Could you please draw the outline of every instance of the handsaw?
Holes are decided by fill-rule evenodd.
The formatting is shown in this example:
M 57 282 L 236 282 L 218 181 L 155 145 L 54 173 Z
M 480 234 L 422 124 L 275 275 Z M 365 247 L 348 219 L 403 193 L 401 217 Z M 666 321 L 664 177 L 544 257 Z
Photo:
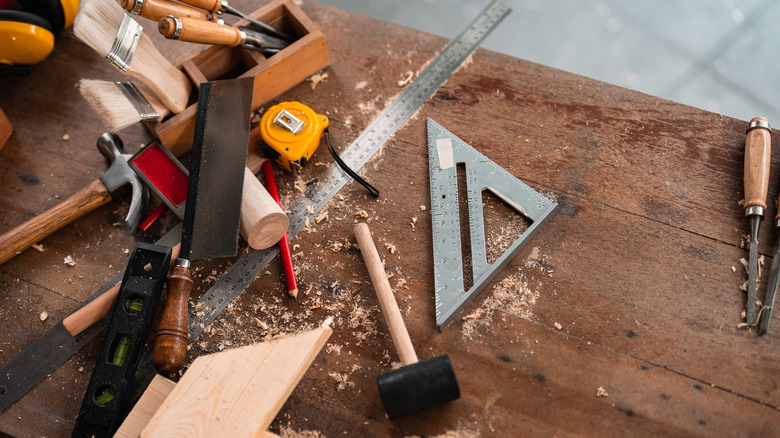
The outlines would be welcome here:
M 494 0 L 480 12 L 469 25 L 440 52 L 428 65 L 364 131 L 341 155 L 348 166 L 357 172 L 437 90 L 503 19 L 512 10 L 500 2 Z M 75 342 L 60 323 L 37 340 L 0 369 L 0 377 L 7 391 L 0 395 L 0 412 L 15 402 L 63 363 L 104 328 L 107 321 L 88 328 L 78 336 L 79 342 Z M 243 255 L 228 270 L 199 300 L 190 313 L 189 341 L 193 342 L 221 313 L 228 305 L 246 289 L 279 252 L 278 246 L 262 250 L 253 250 Z M 290 208 L 290 223 L 287 235 L 291 241 L 351 179 L 336 166 L 331 166 L 319 182 L 311 185 Z M 155 376 L 150 355 L 140 359 L 138 378 L 141 389 Z M 164 238 L 172 243 L 164 243 L 171 246 L 178 242 L 181 229 L 178 225 L 176 230 L 169 231 Z M 119 274 L 93 295 L 92 300 L 117 283 L 122 278 Z M 36 363 L 36 373 L 28 373 L 24 363 Z M 203 309 L 196 313 L 194 308 Z M 50 354 L 56 350 L 56 356 Z
M 201 83 L 199 93 L 181 244 L 180 254 L 168 279 L 168 298 L 160 320 L 155 338 L 154 357 L 155 367 L 161 372 L 177 372 L 183 365 L 188 337 L 188 302 L 193 283 L 189 261 L 196 259 L 232 256 L 236 254 L 238 242 L 244 172 L 249 135 L 253 88 L 253 78 L 227 80 Z
M 557 212 L 557 204 L 546 198 L 429 118 L 427 123 L 431 203 L 433 243 L 436 321 L 440 330 L 444 329 L 501 271 Z M 489 190 L 532 223 L 494 263 L 487 263 L 482 201 L 482 190 Z M 457 170 L 457 163 L 464 163 L 467 183 L 465 198 L 468 203 L 469 227 L 473 278 L 473 286 L 465 291 L 461 244 L 461 232 Z

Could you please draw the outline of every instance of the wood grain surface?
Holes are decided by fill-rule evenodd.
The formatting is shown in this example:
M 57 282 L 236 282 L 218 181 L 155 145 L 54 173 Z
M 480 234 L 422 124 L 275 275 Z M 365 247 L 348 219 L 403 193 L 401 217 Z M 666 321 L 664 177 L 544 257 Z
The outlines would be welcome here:
M 333 334 L 268 430 L 283 436 L 494 436 L 773 436 L 780 427 L 780 321 L 766 337 L 738 327 L 746 299 L 744 294 L 747 222 L 742 211 L 745 122 L 482 49 L 476 51 L 361 171 L 382 193 L 379 199 L 371 198 L 361 186 L 351 182 L 290 245 L 301 291 L 295 301 L 287 295 L 280 262 L 276 259 L 189 349 L 187 359 L 314 328 L 326 317 L 334 316 Z M 560 206 L 559 213 L 441 334 L 435 326 L 433 270 L 425 121 L 428 116 Z M 121 75 L 67 32 L 59 35 L 54 53 L 28 76 L 1 78 L 0 104 L 16 130 L 0 154 L 0 233 L 11 229 L 78 191 L 105 170 L 104 158 L 93 148 L 102 126 L 74 87 L 81 77 L 121 80 Z M 5 363 L 63 318 L 124 266 L 136 240 L 152 242 L 178 221 L 169 212 L 146 233 L 133 237 L 120 225 L 130 201 L 120 196 L 42 241 L 43 251 L 26 251 L 0 267 L 0 363 Z M 329 117 L 333 147 L 342 152 L 403 89 L 403 79 L 418 72 L 448 43 L 446 39 L 306 1 L 301 7 L 324 33 L 331 58 L 323 80 L 302 83 L 274 101 L 299 101 Z M 448 353 L 462 387 L 459 401 L 392 422 L 385 417 L 375 379 L 399 363 L 351 230 L 357 220 L 368 221 L 415 348 L 421 360 Z M 0 431 L 17 436 L 69 437 L 101 342 L 96 339 L 0 416 Z M 509 246 L 524 224 L 498 201 L 488 198 L 485 207 L 489 254 Z M 290 205 L 333 161 L 323 146 L 300 175 L 277 174 L 282 205 Z M 194 262 L 194 303 L 233 262 L 234 258 Z M 758 295 L 763 298 L 776 239 L 774 226 L 761 227 L 759 251 L 765 258 Z M 153 41 L 172 60 L 193 46 L 159 37 Z M 138 125 L 119 133 L 130 150 L 150 136 Z M 780 161 L 773 156 L 768 199 L 778 197 Z M 254 2 L 230 1 L 239 10 L 252 10 Z M 774 216 L 777 206 L 770 201 L 766 217 Z M 67 255 L 75 261 L 73 267 L 62 262 Z

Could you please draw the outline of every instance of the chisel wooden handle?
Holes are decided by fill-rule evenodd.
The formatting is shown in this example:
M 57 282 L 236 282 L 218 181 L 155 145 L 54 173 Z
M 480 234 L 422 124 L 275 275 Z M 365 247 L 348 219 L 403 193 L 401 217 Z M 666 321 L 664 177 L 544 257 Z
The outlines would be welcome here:
M 186 354 L 186 349 L 188 337 L 188 309 L 189 295 L 193 285 L 193 281 L 189 266 L 181 266 L 177 260 L 177 264 L 167 279 L 168 297 L 157 329 L 153 354 L 153 361 L 157 370 L 162 373 L 173 373 L 178 371 L 183 365 Z
M 71 314 L 63 320 L 63 325 L 70 334 L 75 337 L 87 328 L 107 315 L 113 309 L 121 284 L 121 280 L 110 289 Z M 177 243 L 172 249 L 171 256 L 171 266 L 178 257 L 181 244 Z
M 402 363 L 404 366 L 413 364 L 419 361 L 405 325 L 377 250 L 372 238 L 368 225 L 364 223 L 357 223 L 353 229 L 362 255 L 366 265 L 383 314 Z
M 97 179 L 61 203 L 0 236 L 0 264 L 9 260 L 22 251 L 71 222 L 85 214 L 107 203 L 112 199 L 109 192 L 101 181 Z
M 167 16 L 159 21 L 158 28 L 160 34 L 169 39 L 173 39 L 195 43 L 221 45 L 232 47 L 240 45 L 244 41 L 244 37 L 241 31 L 237 28 L 207 21 L 184 17 Z
M 176 2 L 167 0 L 122 0 L 121 4 L 124 9 L 128 11 L 133 11 L 137 4 L 140 4 L 136 13 L 140 16 L 154 21 L 158 21 L 163 18 L 169 15 L 192 18 L 207 21 L 212 19 L 210 13 Z
M 747 214 L 751 214 L 752 207 L 760 207 L 761 215 L 767 206 L 766 202 L 768 186 L 771 148 L 770 144 L 771 140 L 769 126 L 767 119 L 760 117 L 755 117 L 750 122 L 746 136 L 744 170 L 744 186 L 745 200 L 744 207 Z
M 182 2 L 187 4 L 213 13 L 219 11 L 222 7 L 222 0 L 181 0 Z

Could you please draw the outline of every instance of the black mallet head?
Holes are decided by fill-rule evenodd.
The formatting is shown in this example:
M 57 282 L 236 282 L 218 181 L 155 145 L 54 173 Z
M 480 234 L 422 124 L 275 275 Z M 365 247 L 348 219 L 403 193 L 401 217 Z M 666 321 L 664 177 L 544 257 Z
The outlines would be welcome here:
M 393 419 L 416 413 L 447 403 L 460 397 L 460 393 L 454 370 L 447 355 L 444 355 L 405 366 L 379 376 L 377 379 L 380 395 L 384 406 L 390 419 Z

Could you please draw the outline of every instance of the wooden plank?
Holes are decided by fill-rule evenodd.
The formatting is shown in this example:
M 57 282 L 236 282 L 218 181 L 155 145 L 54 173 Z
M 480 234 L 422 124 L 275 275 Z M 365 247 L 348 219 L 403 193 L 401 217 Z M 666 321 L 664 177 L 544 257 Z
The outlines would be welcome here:
M 157 374 L 137 402 L 114 435 L 115 438 L 138 438 L 155 413 L 176 386 L 175 382 Z
M 142 437 L 196 436 L 210 437 L 223 436 L 255 436 L 266 429 L 332 333 L 329 319 L 320 328 L 307 332 L 197 358 L 142 432 Z

